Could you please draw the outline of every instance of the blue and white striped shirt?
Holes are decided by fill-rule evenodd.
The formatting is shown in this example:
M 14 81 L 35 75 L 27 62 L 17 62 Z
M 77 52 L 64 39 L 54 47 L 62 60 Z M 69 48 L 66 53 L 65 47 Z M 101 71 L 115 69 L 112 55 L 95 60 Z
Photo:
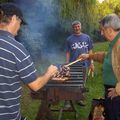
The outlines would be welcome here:
M 33 81 L 37 78 L 36 70 L 32 61 L 29 54 L 22 44 L 18 42 L 15 40 L 13 35 L 5 31 L 0 30 L 0 120 L 19 120 L 21 119 L 20 110 L 20 106 L 21 88 L 21 81 L 26 84 L 27 84 Z

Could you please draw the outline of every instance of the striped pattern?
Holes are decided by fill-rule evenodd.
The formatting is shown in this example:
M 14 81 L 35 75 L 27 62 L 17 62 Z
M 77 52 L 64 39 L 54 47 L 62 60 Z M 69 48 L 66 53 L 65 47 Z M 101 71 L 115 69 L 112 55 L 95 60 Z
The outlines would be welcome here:
M 23 45 L 16 41 L 12 35 L 10 33 L 3 31 L 0 30 L 0 120 L 20 120 L 21 118 L 20 111 L 20 107 L 21 89 L 22 89 L 21 85 L 21 81 L 26 84 L 27 84 L 33 81 L 37 78 L 36 71 L 36 70 L 30 56 L 26 50 Z

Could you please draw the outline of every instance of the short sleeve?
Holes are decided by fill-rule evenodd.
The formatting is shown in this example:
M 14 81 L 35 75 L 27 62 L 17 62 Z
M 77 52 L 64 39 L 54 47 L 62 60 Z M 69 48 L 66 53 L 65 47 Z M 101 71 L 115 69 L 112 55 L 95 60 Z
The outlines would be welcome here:
M 65 50 L 66 52 L 70 52 L 70 47 L 69 40 L 67 38 L 65 45 Z
M 16 64 L 17 68 L 17 71 L 19 75 L 19 78 L 26 84 L 27 84 L 35 80 L 36 80 L 37 76 L 37 69 L 36 71 L 35 66 L 30 56 L 30 55 L 24 47 L 24 51 L 23 49 L 24 53 L 25 54 L 20 56 L 22 56 L 21 59 L 22 60 L 17 60 Z

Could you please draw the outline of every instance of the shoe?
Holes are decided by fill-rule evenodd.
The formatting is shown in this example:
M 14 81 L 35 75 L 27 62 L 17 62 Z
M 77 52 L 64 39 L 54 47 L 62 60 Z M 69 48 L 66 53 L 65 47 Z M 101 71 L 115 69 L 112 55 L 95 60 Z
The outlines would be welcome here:
M 77 104 L 80 106 L 85 106 L 85 105 L 84 101 L 80 100 L 81 101 L 77 101 Z
M 21 120 L 27 120 L 27 118 L 25 117 L 21 117 Z
M 71 108 L 70 101 L 66 100 L 65 99 L 64 105 L 64 109 L 70 109 Z

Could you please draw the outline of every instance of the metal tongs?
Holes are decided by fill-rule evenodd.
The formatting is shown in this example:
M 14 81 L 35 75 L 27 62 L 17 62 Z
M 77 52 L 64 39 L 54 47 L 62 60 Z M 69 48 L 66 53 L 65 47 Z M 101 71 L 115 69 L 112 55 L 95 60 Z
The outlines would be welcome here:
M 82 61 L 82 57 L 81 59 L 78 59 L 64 66 L 69 67 L 71 65 L 80 61 Z M 94 77 L 94 71 L 93 71 L 90 69 L 89 68 L 88 75 L 89 77 L 91 73 L 92 77 Z
M 70 70 L 69 66 L 73 64 L 82 60 L 83 59 L 78 59 L 68 64 L 64 65 L 61 67 L 60 68 L 58 72 L 53 76 L 54 78 L 57 77 L 58 78 L 59 77 L 64 78 L 65 77 L 69 77 L 70 76 L 69 71 Z
M 75 63 L 80 62 L 78 61 L 82 61 L 82 59 L 78 59 L 74 61 L 69 63 L 70 64 L 65 65 L 65 67 L 69 67 L 69 66 L 74 64 Z

